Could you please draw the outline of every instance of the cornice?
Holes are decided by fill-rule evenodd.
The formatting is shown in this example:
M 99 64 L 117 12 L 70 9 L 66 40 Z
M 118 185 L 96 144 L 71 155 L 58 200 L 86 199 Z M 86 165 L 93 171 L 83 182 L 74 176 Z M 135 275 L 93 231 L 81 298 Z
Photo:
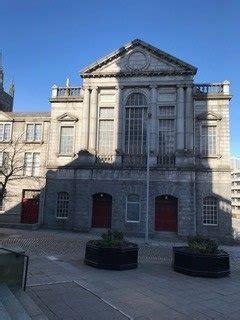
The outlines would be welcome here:
M 184 71 L 179 70 L 175 70 L 169 71 L 171 70 L 164 71 L 166 70 L 160 71 L 156 71 L 152 70 L 154 71 L 139 71 L 123 72 L 113 73 L 109 72 L 103 73 L 90 73 L 82 74 L 81 77 L 84 78 L 104 78 L 108 77 L 112 78 L 127 77 L 141 77 L 148 76 L 146 77 L 159 76 L 167 76 L 186 75 L 192 75 L 192 72 L 183 70 Z

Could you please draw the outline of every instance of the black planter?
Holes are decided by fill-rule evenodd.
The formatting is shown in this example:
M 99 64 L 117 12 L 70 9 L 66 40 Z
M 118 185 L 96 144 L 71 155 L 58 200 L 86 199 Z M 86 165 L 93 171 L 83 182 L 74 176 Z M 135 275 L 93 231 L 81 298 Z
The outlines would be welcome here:
M 193 276 L 206 277 L 218 278 L 226 276 L 230 274 L 229 254 L 221 250 L 213 254 L 207 254 L 199 253 L 191 251 L 188 247 L 173 247 L 173 269 L 178 272 L 189 275 Z
M 86 245 L 85 258 L 84 262 L 88 265 L 98 268 L 116 270 L 121 270 L 132 269 L 137 268 L 138 264 L 138 246 L 133 243 L 129 243 L 128 245 L 120 247 L 102 247 L 94 243 L 94 241 L 89 241 Z

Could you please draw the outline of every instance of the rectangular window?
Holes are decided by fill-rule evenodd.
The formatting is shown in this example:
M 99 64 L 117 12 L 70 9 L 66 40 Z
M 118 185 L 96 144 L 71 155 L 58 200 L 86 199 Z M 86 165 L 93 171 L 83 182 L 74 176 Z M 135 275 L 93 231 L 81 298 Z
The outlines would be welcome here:
M 114 124 L 114 120 L 100 120 L 99 123 L 99 135 L 98 150 L 99 154 L 106 155 L 111 155 L 113 152 L 113 140 Z
M 160 119 L 159 122 L 159 154 L 162 155 L 170 155 L 174 153 L 175 151 L 175 136 L 174 123 L 174 119 Z
M 204 125 L 201 129 L 201 152 L 203 156 L 216 156 L 217 154 L 217 127 L 215 126 Z
M 131 155 L 141 155 L 146 153 L 146 138 L 147 140 L 146 123 L 147 109 L 145 108 L 136 107 L 132 107 L 130 108 L 126 108 L 126 112 L 125 133 L 125 153 Z
M 7 123 L 1 123 L 0 126 L 0 141 L 10 141 L 11 137 L 11 124 Z
M 174 116 L 175 114 L 175 107 L 173 106 L 160 106 L 159 109 L 159 116 Z
M 126 201 L 126 222 L 139 222 L 140 220 L 140 207 L 139 196 L 137 195 L 131 194 L 133 195 L 128 195 Z
M 26 176 L 39 176 L 40 174 L 40 153 L 36 153 L 26 152 L 24 158 L 24 167 L 23 174 Z
M 42 138 L 42 124 L 27 124 L 26 133 L 26 141 L 29 142 L 40 142 Z
M 56 218 L 63 219 L 64 219 L 68 218 L 69 204 L 69 194 L 66 192 L 59 192 L 57 198 Z
M 9 152 L 7 152 L 3 151 L 5 152 L 0 152 L 0 167 L 4 167 L 7 168 L 9 159 Z
M 60 131 L 60 145 L 59 150 L 60 154 L 69 154 L 69 155 L 73 153 L 74 149 L 73 150 L 74 144 L 74 126 L 61 126 Z
M 214 197 L 205 197 L 203 201 L 203 224 L 206 225 L 217 225 L 218 223 L 218 203 L 216 198 Z

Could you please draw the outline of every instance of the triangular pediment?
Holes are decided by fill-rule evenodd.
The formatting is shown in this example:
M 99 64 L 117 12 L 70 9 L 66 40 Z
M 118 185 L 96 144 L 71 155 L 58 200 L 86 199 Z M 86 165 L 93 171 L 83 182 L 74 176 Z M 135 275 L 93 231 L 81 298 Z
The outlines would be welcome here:
M 209 112 L 205 112 L 198 115 L 197 118 L 199 120 L 220 120 L 222 119 L 221 115 L 215 113 L 211 111 L 207 111 Z
M 64 114 L 58 117 L 57 120 L 60 121 L 74 121 L 74 122 L 78 121 L 78 118 L 68 113 L 64 113 Z
M 0 121 L 13 121 L 13 118 L 8 114 L 2 111 L 0 111 Z
M 86 77 L 93 76 L 91 77 L 114 75 L 126 76 L 134 74 L 180 74 L 190 74 L 192 75 L 196 74 L 197 69 L 191 65 L 175 57 L 148 44 L 141 40 L 137 39 L 108 55 L 81 71 L 81 76 Z

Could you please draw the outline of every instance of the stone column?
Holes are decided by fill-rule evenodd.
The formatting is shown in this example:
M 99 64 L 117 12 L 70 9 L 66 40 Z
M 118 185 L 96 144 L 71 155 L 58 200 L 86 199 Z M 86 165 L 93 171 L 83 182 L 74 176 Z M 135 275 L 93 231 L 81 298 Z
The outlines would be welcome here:
M 83 110 L 82 115 L 82 131 L 81 129 L 82 134 L 81 141 L 82 141 L 81 145 L 81 149 L 83 150 L 87 150 L 88 148 L 88 143 L 89 125 L 89 118 L 90 96 L 90 92 L 88 87 L 85 87 L 84 90 Z
M 119 86 L 120 87 L 116 87 L 116 101 L 114 111 L 114 133 L 113 150 L 115 157 L 115 163 L 121 163 L 122 159 L 123 147 L 122 149 L 123 139 L 123 110 L 124 106 L 122 106 L 121 101 L 121 94 L 123 87 Z
M 152 85 L 151 87 L 150 85 L 150 103 L 149 112 L 151 113 L 151 117 L 149 121 L 150 127 L 149 125 L 150 133 L 150 164 L 154 166 L 157 162 L 157 145 L 158 137 L 157 108 L 157 87 L 156 85 Z
M 96 152 L 96 148 L 97 130 L 97 121 L 98 103 L 98 89 L 99 88 L 95 87 L 92 89 L 91 96 L 90 114 L 90 118 L 89 127 L 90 125 L 89 132 L 89 151 L 93 154 L 97 153 Z
M 184 130 L 185 124 L 184 126 L 185 121 L 184 116 L 185 112 L 184 111 L 184 88 L 180 86 L 178 87 L 177 88 L 177 127 L 176 125 L 177 131 L 177 150 L 182 151 L 184 150 L 184 139 L 185 141 L 184 134 Z
M 186 123 L 185 138 L 186 143 L 185 148 L 190 151 L 194 150 L 193 149 L 193 120 L 194 122 L 193 115 L 193 106 L 192 87 L 190 86 L 186 88 L 186 120 L 185 118 Z

